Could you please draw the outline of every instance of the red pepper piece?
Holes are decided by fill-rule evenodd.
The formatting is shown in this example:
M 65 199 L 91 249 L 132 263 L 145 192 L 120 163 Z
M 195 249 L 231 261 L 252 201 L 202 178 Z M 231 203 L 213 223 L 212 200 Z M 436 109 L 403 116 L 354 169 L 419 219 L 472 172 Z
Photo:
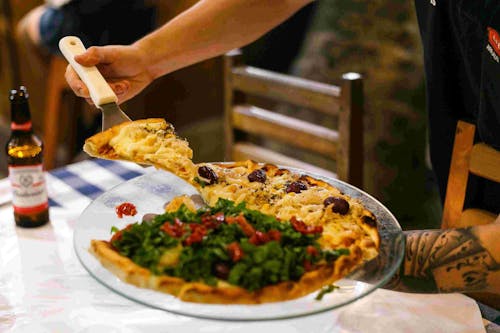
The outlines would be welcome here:
M 206 215 L 202 216 L 201 221 L 204 226 L 209 229 L 213 229 L 217 227 L 222 223 L 224 222 L 225 218 L 224 214 L 223 212 L 219 212 L 213 215 Z
M 228 245 L 227 246 L 228 253 L 231 258 L 233 262 L 234 262 L 240 261 L 244 254 L 243 251 L 240 246 L 237 242 L 233 242 Z
M 128 230 L 132 227 L 132 224 L 129 224 L 123 229 L 115 232 L 110 240 L 111 245 L 113 242 L 121 240 L 123 235 L 123 231 Z
M 174 219 L 174 224 L 172 224 L 168 221 L 163 224 L 160 229 L 172 237 L 177 238 L 181 237 L 184 233 L 184 223 L 183 223 L 177 218 Z
M 321 233 L 324 231 L 323 230 L 322 226 L 310 226 L 306 225 L 303 221 L 297 219 L 293 216 L 290 221 L 292 225 L 292 226 L 296 231 L 301 233 L 304 234 L 312 234 Z
M 268 231 L 267 234 L 270 240 L 274 240 L 275 241 L 280 242 L 281 238 L 281 232 L 277 230 L 273 229 L 272 229 Z
M 115 211 L 118 217 L 121 218 L 125 215 L 129 216 L 133 216 L 137 214 L 137 210 L 135 206 L 132 203 L 126 202 L 115 207 Z
M 243 215 L 244 214 L 241 214 L 235 217 L 226 217 L 226 221 L 228 224 L 232 224 L 237 223 L 241 228 L 243 232 L 247 237 L 252 237 L 255 232 L 255 230 L 251 224 L 247 221 Z
M 310 261 L 306 259 L 307 260 L 304 260 L 303 264 L 305 271 L 309 272 L 310 271 L 314 270 L 315 266 L 316 265 L 313 265 Z
M 183 245 L 188 246 L 192 245 L 192 244 L 201 242 L 206 234 L 207 230 L 206 227 L 200 224 L 194 223 L 190 223 L 189 226 L 191 230 L 191 234 L 183 241 Z
M 311 245 L 308 245 L 306 249 L 306 253 L 314 257 L 318 255 L 319 253 L 316 247 L 315 247 Z
M 258 245 L 264 244 L 270 241 L 271 240 L 267 234 L 260 231 L 256 231 L 250 238 L 249 241 L 251 244 Z

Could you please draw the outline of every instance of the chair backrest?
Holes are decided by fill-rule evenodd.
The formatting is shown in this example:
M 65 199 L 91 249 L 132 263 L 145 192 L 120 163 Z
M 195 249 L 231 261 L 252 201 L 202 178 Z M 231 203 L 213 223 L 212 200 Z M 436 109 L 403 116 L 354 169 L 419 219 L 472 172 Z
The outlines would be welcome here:
M 225 160 L 252 160 L 290 166 L 334 177 L 359 187 L 363 187 L 363 89 L 361 76 L 356 73 L 349 73 L 344 75 L 340 86 L 326 84 L 248 66 L 242 65 L 239 51 L 232 51 L 224 56 Z M 250 141 L 250 136 L 274 140 L 288 146 L 315 153 L 335 161 L 335 171 L 321 169 L 298 158 L 293 158 L 261 146 Z M 252 96 L 271 100 L 278 103 L 284 103 L 306 109 L 307 112 L 318 112 L 329 117 L 336 118 L 336 128 L 331 128 L 300 119 L 255 105 L 250 105 L 248 101 L 255 101 Z
M 489 223 L 495 220 L 496 216 L 492 213 L 476 209 L 463 211 L 469 173 L 500 183 L 500 151 L 480 142 L 474 144 L 475 125 L 462 121 L 458 121 L 456 129 L 446 193 L 445 201 L 443 211 L 442 228 L 462 227 L 474 224 L 482 224 Z M 465 225 L 464 219 L 471 221 Z M 467 219 L 462 218 L 467 214 Z

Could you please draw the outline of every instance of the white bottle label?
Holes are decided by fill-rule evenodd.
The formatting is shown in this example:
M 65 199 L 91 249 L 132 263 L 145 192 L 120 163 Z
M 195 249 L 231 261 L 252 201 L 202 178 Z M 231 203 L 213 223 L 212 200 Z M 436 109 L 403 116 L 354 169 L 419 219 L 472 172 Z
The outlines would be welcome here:
M 13 197 L 12 201 L 15 213 L 25 214 L 36 213 L 42 211 L 48 207 L 48 197 L 46 187 L 45 177 L 42 164 L 37 165 L 23 166 L 9 166 L 9 177 L 11 182 Z

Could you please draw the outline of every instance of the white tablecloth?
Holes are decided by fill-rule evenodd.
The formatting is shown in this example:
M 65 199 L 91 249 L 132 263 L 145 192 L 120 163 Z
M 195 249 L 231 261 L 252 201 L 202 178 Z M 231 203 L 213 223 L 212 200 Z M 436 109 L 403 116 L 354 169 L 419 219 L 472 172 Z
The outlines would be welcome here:
M 251 322 L 233 322 L 199 319 L 173 314 L 141 305 L 114 293 L 91 277 L 77 259 L 73 246 L 73 227 L 81 212 L 96 196 L 115 185 L 149 171 L 133 164 L 104 161 L 84 161 L 47 174 L 51 208 L 50 212 L 51 222 L 45 226 L 33 229 L 26 229 L 15 227 L 9 199 L 8 181 L 0 181 L 0 218 L 0 332 L 220 332 L 378 332 L 485 332 L 480 312 L 475 301 L 461 294 L 427 295 L 399 293 L 380 289 L 358 301 L 340 309 L 306 317 L 275 321 Z

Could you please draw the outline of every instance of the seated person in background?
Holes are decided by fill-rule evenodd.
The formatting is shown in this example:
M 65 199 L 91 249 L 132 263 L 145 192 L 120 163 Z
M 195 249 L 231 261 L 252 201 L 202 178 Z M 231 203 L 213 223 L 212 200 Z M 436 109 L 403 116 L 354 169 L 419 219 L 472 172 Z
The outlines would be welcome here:
M 47 0 L 45 4 L 35 8 L 26 14 L 19 23 L 17 29 L 18 36 L 26 43 L 30 43 L 40 49 L 42 53 L 55 54 L 60 54 L 58 43 L 61 38 L 68 35 L 77 35 L 87 47 L 95 45 L 118 44 L 130 44 L 143 36 L 155 28 L 155 9 L 143 0 Z

